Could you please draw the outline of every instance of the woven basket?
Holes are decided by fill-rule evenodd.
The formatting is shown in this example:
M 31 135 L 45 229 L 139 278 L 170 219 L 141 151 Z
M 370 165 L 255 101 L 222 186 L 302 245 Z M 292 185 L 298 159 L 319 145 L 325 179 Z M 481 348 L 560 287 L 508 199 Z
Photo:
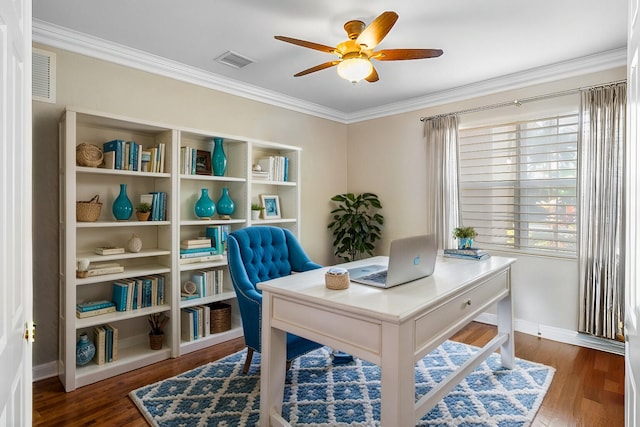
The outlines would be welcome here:
M 325 273 L 325 284 L 328 289 L 335 290 L 339 290 L 348 289 L 350 282 L 350 278 L 348 272 L 343 274 L 335 274 Z
M 97 167 L 102 164 L 103 158 L 103 153 L 101 149 L 97 146 L 92 144 L 85 143 L 83 142 L 76 147 L 76 161 L 79 166 Z
M 220 302 L 216 302 L 209 305 L 210 309 L 210 333 L 213 334 L 220 333 L 231 329 L 231 306 L 228 304 Z
M 80 222 L 95 222 L 99 218 L 101 210 L 102 205 L 99 201 L 99 195 L 95 195 L 91 200 L 87 201 L 80 201 L 76 202 L 76 220 Z

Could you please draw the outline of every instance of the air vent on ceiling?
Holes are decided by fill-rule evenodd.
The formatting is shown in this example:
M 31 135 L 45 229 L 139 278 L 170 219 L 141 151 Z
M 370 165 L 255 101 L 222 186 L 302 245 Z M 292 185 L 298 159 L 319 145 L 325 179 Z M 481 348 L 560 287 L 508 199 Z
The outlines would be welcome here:
M 238 69 L 242 68 L 254 62 L 254 61 L 246 57 L 231 51 L 228 51 L 216 58 L 215 61 L 228 66 Z
M 35 48 L 32 48 L 32 99 L 36 101 L 40 101 L 52 103 L 56 103 L 56 58 L 55 53 Z

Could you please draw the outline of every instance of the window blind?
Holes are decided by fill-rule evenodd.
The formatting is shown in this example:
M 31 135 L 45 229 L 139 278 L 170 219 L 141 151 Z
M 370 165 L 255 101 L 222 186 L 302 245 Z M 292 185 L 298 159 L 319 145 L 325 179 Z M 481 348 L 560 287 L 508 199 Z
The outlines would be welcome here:
M 463 225 L 474 227 L 478 233 L 476 240 L 479 247 L 514 250 L 532 253 L 549 253 L 576 256 L 576 194 L 578 113 L 567 115 L 459 130 L 459 152 L 461 213 Z

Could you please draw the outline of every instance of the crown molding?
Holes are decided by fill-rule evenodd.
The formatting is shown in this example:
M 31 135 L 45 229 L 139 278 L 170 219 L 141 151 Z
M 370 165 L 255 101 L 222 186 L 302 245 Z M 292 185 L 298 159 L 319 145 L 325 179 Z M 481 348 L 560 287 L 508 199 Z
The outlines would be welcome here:
M 155 55 L 111 42 L 33 18 L 32 33 L 32 41 L 76 53 L 219 91 L 345 124 L 353 123 L 417 110 L 467 99 L 605 70 L 626 65 L 627 56 L 626 47 L 503 76 L 484 81 L 437 92 L 408 100 L 350 113 L 343 112 L 215 74 Z

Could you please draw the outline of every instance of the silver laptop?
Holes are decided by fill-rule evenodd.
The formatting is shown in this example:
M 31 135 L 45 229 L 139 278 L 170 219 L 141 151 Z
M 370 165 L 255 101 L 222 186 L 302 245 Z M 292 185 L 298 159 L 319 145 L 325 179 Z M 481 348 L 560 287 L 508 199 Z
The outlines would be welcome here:
M 390 246 L 390 253 L 388 266 L 372 264 L 348 270 L 351 281 L 377 287 L 388 288 L 416 280 L 433 274 L 437 255 L 437 247 L 434 235 L 421 235 L 412 237 L 393 240 Z

